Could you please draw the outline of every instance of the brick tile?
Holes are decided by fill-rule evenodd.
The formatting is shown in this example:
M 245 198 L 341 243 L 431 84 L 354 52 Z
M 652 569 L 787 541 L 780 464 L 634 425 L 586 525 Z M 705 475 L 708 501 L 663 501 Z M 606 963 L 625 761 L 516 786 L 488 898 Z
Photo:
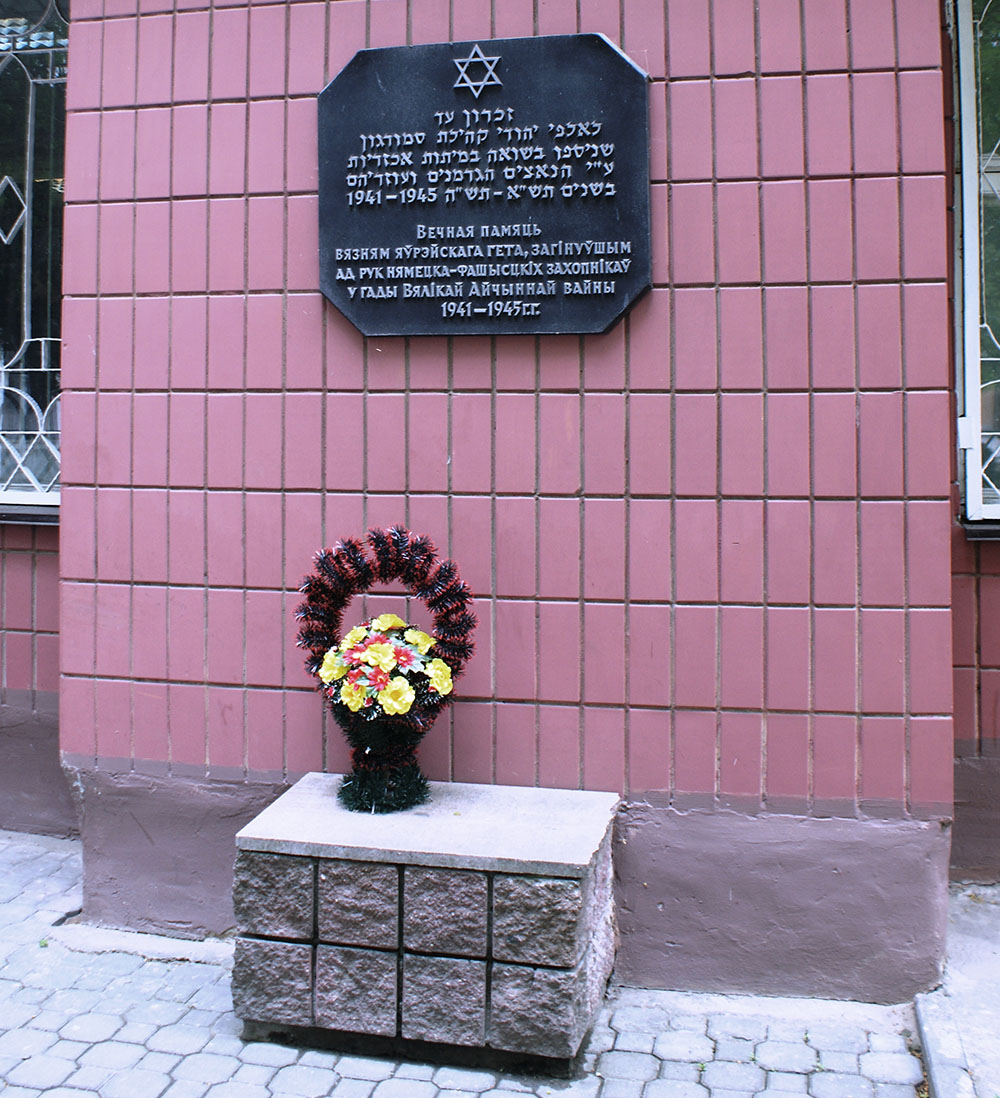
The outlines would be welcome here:
M 671 255 L 671 281 L 677 285 L 705 283 L 715 281 L 715 239 L 713 190 L 710 183 L 681 183 L 671 185 L 669 194 Z
M 631 792 L 636 793 L 654 789 L 668 789 L 670 777 L 670 719 L 668 713 L 661 711 L 632 708 L 629 719 L 629 756 L 627 762 L 628 787 Z
M 617 604 L 588 604 L 584 605 L 584 676 L 583 680 L 584 701 L 606 704 L 620 704 L 624 702 L 624 607 Z M 608 658 L 609 650 L 619 653 L 618 658 Z
M 763 229 L 764 278 L 769 282 L 793 283 L 806 281 L 806 228 L 805 183 L 796 180 L 789 182 L 771 182 L 763 184 L 761 190 Z
M 944 362 L 947 358 L 946 337 L 946 325 L 943 320 L 946 307 L 946 295 L 943 283 L 923 285 L 904 285 L 902 293 L 903 317 L 903 354 L 906 362 L 907 384 L 912 388 L 947 389 L 948 383 L 944 375 Z
M 746 179 L 758 176 L 757 141 L 758 137 L 757 96 L 755 81 L 748 79 L 715 81 L 715 123 L 714 127 L 715 149 L 715 173 L 718 179 Z M 733 239 L 723 236 L 729 246 Z M 740 2 L 744 0 L 726 0 L 730 3 Z
M 211 56 L 211 82 L 213 99 L 244 99 L 247 94 L 248 28 L 248 10 L 236 8 L 228 10 L 216 10 L 213 15 L 213 36 L 216 42 L 224 42 L 226 47 L 213 49 Z
M 710 500 L 679 500 L 675 503 L 674 512 L 676 586 L 675 594 L 678 601 L 711 602 L 718 598 L 718 561 L 715 551 L 706 551 L 706 546 L 713 550 L 718 540 L 717 504 Z
M 850 116 L 850 86 L 847 76 L 810 75 L 806 79 L 806 139 L 808 169 L 810 176 L 850 176 L 852 164 Z M 823 6 L 814 0 L 809 0 L 812 11 Z M 808 64 L 811 72 L 819 66 Z M 837 5 L 835 0 L 829 7 L 833 8 Z
M 896 12 L 899 66 L 906 68 L 938 68 L 941 63 L 941 15 L 938 5 L 932 0 L 912 0 L 905 7 Z
M 857 244 L 856 268 L 858 278 L 868 280 L 898 278 L 900 273 L 899 240 L 900 204 L 897 179 L 861 178 L 855 181 L 855 237 Z M 906 228 L 906 233 L 943 231 L 943 218 L 938 210 L 939 225 L 922 202 L 926 191 L 922 188 L 913 192 L 914 202 L 908 214 L 914 219 Z M 911 249 L 912 260 L 906 272 L 907 277 L 920 277 L 916 271 L 933 268 L 933 276 L 941 277 L 944 268 L 932 261 L 929 265 L 924 260 L 924 254 L 928 254 L 929 243 L 921 246 L 921 255 Z M 941 197 L 943 211 L 943 191 Z
M 852 278 L 854 263 L 854 232 L 852 187 L 846 179 L 812 180 L 807 183 L 809 218 L 809 258 L 811 279 L 821 281 L 847 281 Z M 847 171 L 845 165 L 830 165 L 831 170 Z M 810 169 L 814 174 L 819 170 L 811 165 Z M 812 293 L 819 294 L 821 288 L 817 287 Z
M 793 389 L 805 389 L 808 385 L 809 347 L 808 326 L 808 295 L 805 288 L 793 287 L 770 287 L 765 290 L 765 365 L 767 385 L 770 390 Z
M 864 801 L 880 802 L 894 805 L 903 803 L 904 794 L 904 722 L 898 717 L 864 717 L 861 722 L 861 796 Z
M 767 718 L 766 737 L 766 795 L 769 801 L 794 799 L 796 803 L 803 802 L 809 792 L 810 737 L 809 720 L 805 715 L 769 713 Z
M 631 598 L 645 600 L 667 600 L 670 596 L 670 506 L 664 501 L 632 500 L 628 513 L 629 539 L 629 590 Z
M 904 596 L 905 570 L 903 563 L 904 512 L 902 503 L 866 501 L 862 503 L 860 512 L 861 598 L 866 605 L 899 605 Z
M 687 81 L 669 85 L 670 124 L 669 129 L 670 155 L 670 177 L 675 180 L 706 180 L 711 178 L 713 173 L 712 145 L 708 137 L 711 133 L 711 84 L 707 81 Z
M 818 609 L 814 613 L 814 704 L 817 709 L 838 712 L 850 712 L 855 709 L 857 664 L 857 632 L 855 611 L 848 609 Z
M 946 277 L 947 265 L 947 237 L 946 188 L 943 176 L 921 176 L 904 179 L 902 183 L 902 214 L 903 276 L 908 279 L 942 279 Z M 883 200 L 888 206 L 888 196 Z
M 877 5 L 868 4 L 861 0 L 849 0 L 849 19 L 851 44 L 851 66 L 855 69 L 877 69 L 893 68 L 895 64 L 895 31 L 892 12 Z
M 720 290 L 718 297 L 719 311 L 720 379 L 723 389 L 758 389 L 763 385 L 762 292 L 756 287 L 729 287 Z
M 674 640 L 674 704 L 680 706 L 714 706 L 716 701 L 716 675 L 715 656 L 717 641 L 717 608 L 678 606 L 675 611 Z
M 625 748 L 624 711 L 620 709 L 600 708 L 584 708 L 583 754 L 583 783 L 586 788 L 621 793 L 625 790 L 625 771 L 626 767 Z
M 536 538 L 535 501 L 528 497 L 508 497 L 497 499 L 495 503 L 496 515 L 495 541 L 496 549 L 496 591 L 499 596 L 530 596 L 536 593 Z
M 859 174 L 892 174 L 898 170 L 898 157 L 896 103 L 896 80 L 892 73 L 857 73 L 852 78 L 853 104 L 854 170 Z
M 811 646 L 810 641 L 810 613 L 806 607 L 769 607 L 766 616 L 767 644 L 767 706 L 771 709 L 803 710 L 808 708 L 809 700 L 810 665 Z
M 927 118 L 940 117 L 943 111 L 942 94 L 942 77 L 939 71 L 925 72 L 900 72 L 899 77 L 901 146 L 901 167 L 905 173 L 943 172 L 945 153 L 941 130 L 926 125 Z M 878 6 L 859 4 L 862 8 L 875 10 Z
M 809 70 L 842 69 L 847 67 L 847 26 L 844 0 L 805 0 L 803 10 L 805 26 L 805 65 Z
M 763 610 L 758 607 L 722 606 L 721 611 L 721 705 L 737 708 L 759 708 L 763 702 Z
M 579 788 L 581 779 L 581 751 L 580 710 L 574 707 L 543 705 L 539 712 L 539 784 L 561 788 Z
M 763 72 L 795 72 L 801 69 L 801 17 L 798 0 L 759 0 L 758 11 L 761 68 Z
M 283 158 L 275 155 L 274 150 L 285 146 L 285 103 L 280 100 L 264 100 L 249 103 L 248 150 L 248 186 L 251 191 L 259 193 L 280 192 L 283 188 Z
M 710 72 L 710 33 L 708 0 L 693 0 L 676 10 L 671 10 L 668 28 L 668 43 L 667 70 L 673 76 L 699 76 Z
M 758 282 L 760 278 L 761 250 L 760 245 L 760 221 L 758 183 L 735 182 L 718 184 L 716 189 L 717 231 L 720 240 L 726 243 L 719 251 L 718 276 L 720 281 L 726 283 Z

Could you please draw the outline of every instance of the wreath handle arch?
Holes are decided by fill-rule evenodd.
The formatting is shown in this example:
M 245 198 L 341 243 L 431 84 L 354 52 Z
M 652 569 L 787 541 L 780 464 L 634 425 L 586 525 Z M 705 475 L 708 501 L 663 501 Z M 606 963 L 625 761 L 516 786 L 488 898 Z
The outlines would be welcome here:
M 414 534 L 400 525 L 388 529 L 370 528 L 364 539 L 348 538 L 315 554 L 315 571 L 304 579 L 299 589 L 305 598 L 295 612 L 301 623 L 297 644 L 308 651 L 306 670 L 316 676 L 327 651 L 341 642 L 344 610 L 353 597 L 367 593 L 373 586 L 400 580 L 412 596 L 421 600 L 434 617 L 435 652 L 449 664 L 454 679 L 461 675 L 475 648 L 471 638 L 478 621 L 470 606 L 473 593 L 460 577 L 457 565 L 450 559 L 440 560 L 434 545 L 427 536 Z

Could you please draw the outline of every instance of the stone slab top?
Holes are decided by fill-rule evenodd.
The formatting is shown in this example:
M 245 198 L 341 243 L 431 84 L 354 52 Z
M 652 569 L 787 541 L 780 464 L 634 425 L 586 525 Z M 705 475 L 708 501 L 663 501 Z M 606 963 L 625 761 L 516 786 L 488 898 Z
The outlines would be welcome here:
M 317 857 L 583 878 L 611 825 L 619 800 L 616 793 L 461 783 L 430 782 L 430 802 L 408 810 L 386 814 L 357 813 L 342 807 L 336 796 L 341 775 L 309 773 L 247 824 L 235 837 L 239 850 Z

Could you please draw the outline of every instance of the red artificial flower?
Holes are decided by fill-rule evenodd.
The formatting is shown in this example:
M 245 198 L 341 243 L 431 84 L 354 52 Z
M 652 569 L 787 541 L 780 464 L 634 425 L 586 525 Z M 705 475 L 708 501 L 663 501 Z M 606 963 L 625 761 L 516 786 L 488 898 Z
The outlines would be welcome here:
M 377 667 L 372 667 L 368 673 L 368 679 L 369 685 L 379 691 L 383 689 L 388 685 L 390 677 L 388 673 Z
M 397 665 L 401 669 L 411 666 L 414 661 L 413 651 L 408 648 L 400 646 L 394 646 L 394 653 Z

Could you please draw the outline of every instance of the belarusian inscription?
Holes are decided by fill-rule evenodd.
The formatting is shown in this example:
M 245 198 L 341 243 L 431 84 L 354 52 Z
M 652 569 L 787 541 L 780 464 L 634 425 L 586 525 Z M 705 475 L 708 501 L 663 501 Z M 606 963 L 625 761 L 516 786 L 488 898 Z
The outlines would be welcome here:
M 326 297 L 367 335 L 579 333 L 605 331 L 650 285 L 648 130 L 645 74 L 603 36 L 589 34 L 361 50 L 320 95 L 320 285 Z

